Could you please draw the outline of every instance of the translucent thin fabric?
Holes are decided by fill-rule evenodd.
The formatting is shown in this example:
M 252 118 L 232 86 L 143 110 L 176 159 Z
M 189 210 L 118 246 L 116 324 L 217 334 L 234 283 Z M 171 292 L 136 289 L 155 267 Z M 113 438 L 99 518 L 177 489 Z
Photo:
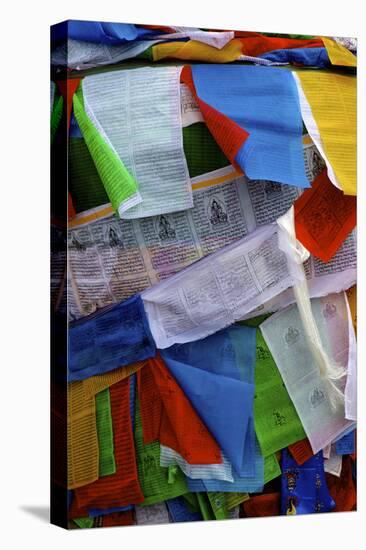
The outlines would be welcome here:
M 326 381 L 320 374 L 311 352 L 297 306 L 290 307 L 272 316 L 259 326 L 273 356 L 308 437 L 314 453 L 322 449 L 352 426 L 352 422 L 345 418 L 344 403 L 340 402 L 336 408 L 332 407 L 329 399 Z M 348 317 L 344 293 L 311 300 L 312 311 L 320 336 L 322 344 L 332 359 L 338 364 L 347 367 L 348 361 Z M 344 381 L 339 381 L 340 387 L 344 392 Z

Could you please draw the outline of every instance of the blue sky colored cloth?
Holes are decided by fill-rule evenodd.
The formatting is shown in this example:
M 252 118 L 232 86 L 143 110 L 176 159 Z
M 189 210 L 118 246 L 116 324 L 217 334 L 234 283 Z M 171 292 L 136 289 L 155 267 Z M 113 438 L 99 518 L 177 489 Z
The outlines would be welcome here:
M 249 383 L 254 383 L 254 371 L 256 348 L 256 332 L 253 327 L 241 326 L 232 326 L 198 341 L 189 342 L 184 344 L 176 344 L 160 352 L 164 358 L 170 358 L 213 373 Z
M 68 381 L 82 380 L 93 375 L 101 374 L 125 365 L 149 358 L 154 356 L 156 352 L 155 344 L 149 328 L 142 300 L 138 294 L 124 302 L 99 310 L 95 313 L 71 323 L 69 327 L 69 344 L 68 348 L 69 356 L 68 366 L 69 371 Z
M 200 521 L 203 519 L 200 512 L 192 512 L 190 511 L 184 498 L 182 497 L 176 497 L 178 498 L 169 499 L 165 501 L 168 509 L 169 514 L 173 523 L 177 522 L 181 522 Z
M 355 432 L 353 431 L 344 436 L 336 442 L 335 447 L 336 445 L 336 453 L 339 455 L 351 454 L 355 452 Z
M 152 36 L 157 33 L 152 30 L 139 27 L 133 24 L 86 21 L 70 20 L 68 23 L 68 35 L 71 39 L 109 45 L 117 45 L 131 41 L 145 38 L 148 36 Z
M 305 173 L 302 143 L 302 120 L 297 88 L 292 74 L 279 68 L 267 67 L 210 64 L 210 65 L 192 65 L 192 75 L 198 97 L 209 105 L 235 122 L 250 134 L 237 153 L 235 160 L 250 179 L 269 180 L 305 188 L 310 186 Z
M 283 49 L 271 51 L 260 55 L 260 57 L 273 62 L 283 62 L 300 64 L 306 66 L 311 66 L 323 68 L 331 66 L 331 64 L 326 48 L 318 47 L 320 48 L 303 48 Z
M 353 432 L 356 428 L 357 423 L 355 422 L 352 423 L 352 424 L 348 426 L 342 431 L 338 437 L 333 440 L 333 444 L 337 442 L 347 435 L 348 435 Z
M 255 347 L 255 328 L 236 326 L 199 341 L 172 347 L 160 352 L 168 368 L 223 451 L 239 476 L 254 474 L 255 436 L 253 418 Z
M 142 40 L 152 38 L 162 32 L 158 30 L 147 29 L 131 24 L 73 20 L 69 20 L 52 26 L 51 31 L 51 40 L 53 45 L 63 42 L 68 38 L 75 40 L 100 44 L 113 45 L 119 45 L 131 42 L 135 40 Z

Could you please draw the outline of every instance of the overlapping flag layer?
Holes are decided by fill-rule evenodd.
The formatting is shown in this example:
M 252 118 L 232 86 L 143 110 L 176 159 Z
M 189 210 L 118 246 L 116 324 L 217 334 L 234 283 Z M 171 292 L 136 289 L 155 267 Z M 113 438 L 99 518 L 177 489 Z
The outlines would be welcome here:
M 57 369 L 68 368 L 67 409 L 61 409 L 64 396 L 55 376 L 53 383 L 53 423 L 64 426 L 67 454 L 68 519 L 70 528 L 194 521 L 356 510 L 356 422 L 357 418 L 356 313 L 356 52 L 354 41 L 332 37 L 277 35 L 249 32 L 78 21 L 70 21 L 52 30 L 51 145 L 56 157 L 67 128 L 69 217 L 66 237 L 60 225 L 53 224 L 52 304 L 55 312 L 68 317 L 68 357 L 60 357 Z M 63 474 L 55 469 L 53 483 L 63 485 Z M 66 451 L 56 447 L 52 451 L 62 459 Z M 67 259 L 60 244 L 67 237 Z

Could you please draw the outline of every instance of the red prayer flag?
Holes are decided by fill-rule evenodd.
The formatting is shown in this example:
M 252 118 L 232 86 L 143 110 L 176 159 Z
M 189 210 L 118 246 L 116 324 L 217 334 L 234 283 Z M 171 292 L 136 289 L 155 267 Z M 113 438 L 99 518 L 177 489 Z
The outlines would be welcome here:
M 346 195 L 331 183 L 324 168 L 314 181 L 311 188 L 304 191 L 294 204 L 296 237 L 311 253 L 326 262 L 332 258 L 348 235 L 356 225 L 357 206 L 355 196 Z
M 149 359 L 149 364 L 138 372 L 138 387 L 145 444 L 158 439 L 162 445 L 172 448 L 182 456 L 189 464 L 214 464 L 222 463 L 220 448 L 192 406 L 190 402 L 160 357 Z
M 305 439 L 299 441 L 295 443 L 288 446 L 288 449 L 299 466 L 303 464 L 314 455 L 309 441 L 306 437 Z
M 138 480 L 133 433 L 130 411 L 130 379 L 126 378 L 110 387 L 111 412 L 112 416 L 114 445 L 116 468 L 115 474 L 102 477 L 92 483 L 79 488 L 75 490 L 75 507 L 89 509 L 93 508 L 104 509 L 141 503 L 145 500 Z
M 315 48 L 324 47 L 324 43 L 320 38 L 310 39 L 296 39 L 277 37 L 271 37 L 258 34 L 253 36 L 246 36 L 241 39 L 242 45 L 242 54 L 255 57 L 260 57 L 260 55 L 268 52 L 285 49 L 302 48 Z
M 339 477 L 326 473 L 326 479 L 328 488 L 331 495 L 336 504 L 334 511 L 335 512 L 351 511 L 356 509 L 356 502 L 357 498 L 356 491 L 352 475 L 352 464 L 350 456 L 343 456 L 342 469 L 341 476 Z
M 280 493 L 276 492 L 277 493 L 271 493 L 253 496 L 248 500 L 242 503 L 243 508 L 246 516 L 249 517 L 262 517 L 275 516 L 280 515 Z
M 195 89 L 190 66 L 185 66 L 181 73 L 181 82 L 185 83 L 190 89 L 200 108 L 203 117 L 209 130 L 217 143 L 223 152 L 233 165 L 241 171 L 235 160 L 236 155 L 243 144 L 250 135 L 235 122 L 209 105 L 198 97 Z
M 67 129 L 69 129 L 72 109 L 73 96 L 77 89 L 82 79 L 78 79 L 69 79 L 56 81 L 61 94 L 64 99 L 64 104 L 66 107 L 67 125 Z
M 112 514 L 107 514 L 98 518 L 97 527 L 102 527 L 123 526 L 134 525 L 135 523 L 133 510 L 128 511 L 111 513 Z

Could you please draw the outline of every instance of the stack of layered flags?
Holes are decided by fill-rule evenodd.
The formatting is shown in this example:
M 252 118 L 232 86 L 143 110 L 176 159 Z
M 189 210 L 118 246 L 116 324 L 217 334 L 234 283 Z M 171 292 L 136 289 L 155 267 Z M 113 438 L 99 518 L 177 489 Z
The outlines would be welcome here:
M 53 211 L 51 292 L 53 312 L 59 323 L 68 322 L 68 356 L 58 356 L 52 378 L 52 427 L 59 436 L 53 438 L 53 487 L 68 491 L 69 528 L 199 521 L 356 510 L 356 54 L 356 39 L 115 23 L 69 21 L 52 27 L 51 140 L 53 171 L 59 175 L 67 146 L 68 226 L 59 221 L 57 202 Z M 60 382 L 67 367 L 67 388 Z

